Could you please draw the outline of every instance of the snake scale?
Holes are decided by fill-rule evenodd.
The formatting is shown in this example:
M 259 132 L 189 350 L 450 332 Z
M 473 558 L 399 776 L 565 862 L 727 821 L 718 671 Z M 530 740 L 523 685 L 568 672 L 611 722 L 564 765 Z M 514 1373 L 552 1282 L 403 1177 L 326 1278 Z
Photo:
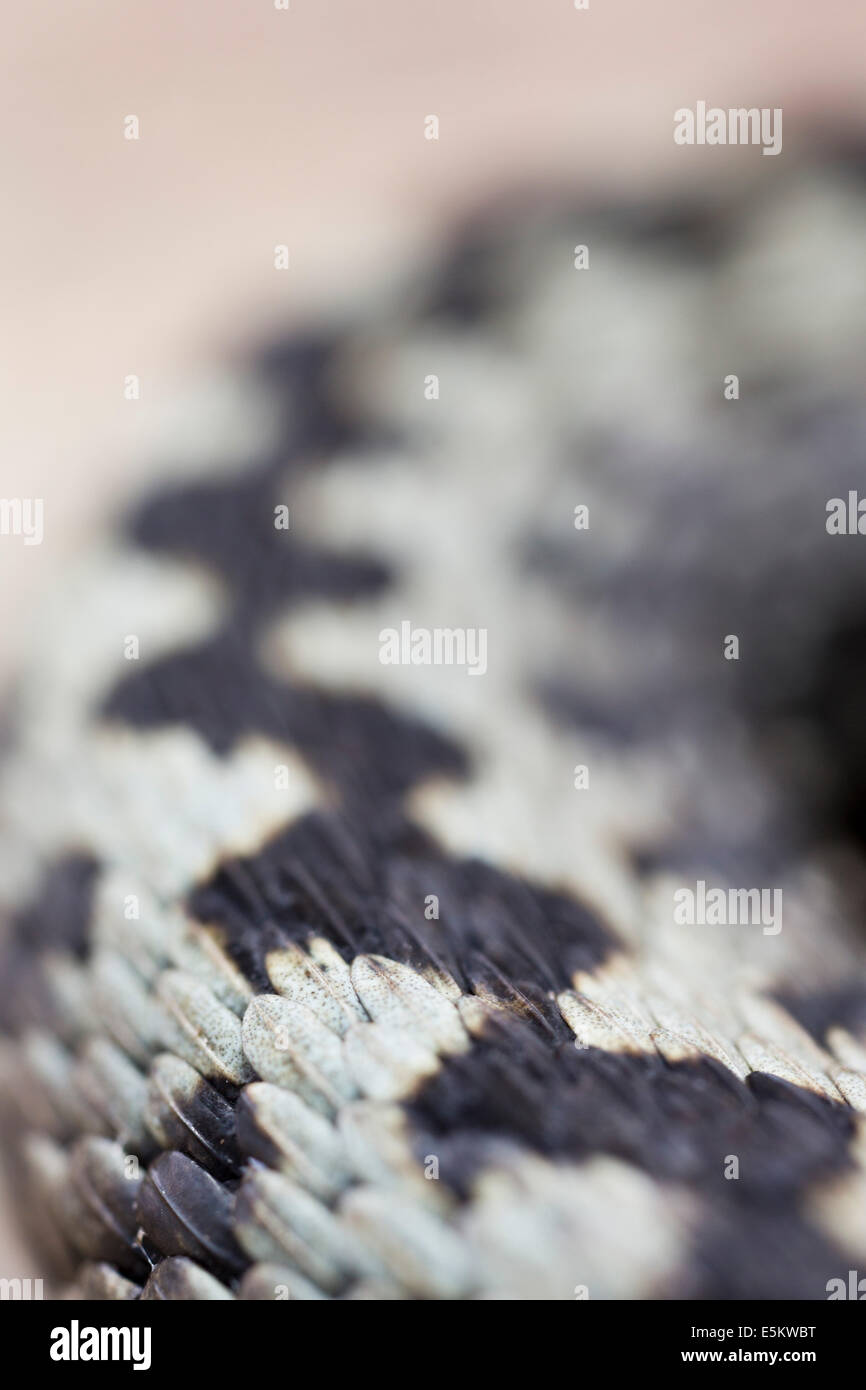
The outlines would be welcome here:
M 862 162 L 849 152 L 748 180 L 730 191 L 627 205 L 515 196 L 466 219 L 441 257 L 233 364 L 219 380 L 192 392 L 123 523 L 89 549 L 46 610 L 5 712 L 0 780 L 3 986 L 2 1113 L 8 1173 L 29 1241 L 55 1295 L 91 1299 L 826 1299 L 829 1281 L 866 1267 L 866 943 L 864 939 L 866 540 L 827 529 L 827 502 L 856 490 L 866 462 L 866 193 Z M 672 905 L 699 885 L 779 894 L 780 920 L 682 922 Z M 439 634 L 466 634 L 465 661 L 430 657 Z M 469 638 L 483 633 L 485 661 L 471 670 Z M 383 660 L 383 634 L 400 634 L 395 660 Z

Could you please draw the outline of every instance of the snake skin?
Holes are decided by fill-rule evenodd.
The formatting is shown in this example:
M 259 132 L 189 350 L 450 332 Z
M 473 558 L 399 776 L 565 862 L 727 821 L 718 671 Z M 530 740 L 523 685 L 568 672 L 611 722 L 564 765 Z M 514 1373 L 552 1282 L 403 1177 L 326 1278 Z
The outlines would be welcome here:
M 866 749 L 859 713 L 866 682 L 866 539 L 827 535 L 826 501 L 857 487 L 866 461 L 866 188 L 856 159 L 842 157 L 749 183 L 721 198 L 628 208 L 506 201 L 463 226 L 443 260 L 366 297 L 339 322 L 275 343 L 193 394 L 154 448 L 153 478 L 118 531 L 95 542 L 44 615 L 6 715 L 0 776 L 0 903 L 3 915 L 2 1106 L 7 1166 L 28 1237 L 57 1295 L 91 1299 L 826 1299 L 827 1281 L 866 1267 L 866 984 L 863 921 Z M 486 631 L 488 669 L 381 664 L 379 633 L 401 625 Z M 782 892 L 783 926 L 678 924 L 672 895 L 699 882 Z M 739 374 L 741 398 L 724 399 L 726 374 Z M 589 246 L 589 269 L 575 269 L 574 245 Z

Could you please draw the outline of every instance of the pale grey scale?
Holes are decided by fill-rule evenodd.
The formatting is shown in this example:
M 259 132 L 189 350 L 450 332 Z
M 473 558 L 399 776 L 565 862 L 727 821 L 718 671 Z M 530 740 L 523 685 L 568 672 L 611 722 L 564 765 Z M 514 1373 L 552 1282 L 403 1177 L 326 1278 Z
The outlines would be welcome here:
M 92 999 L 94 1009 L 102 1024 L 129 1056 L 142 1065 L 147 1065 L 151 1057 L 164 1046 L 165 1030 L 165 1014 L 153 997 L 152 990 L 126 958 L 115 951 L 100 949 L 94 953 L 91 965 Z
M 844 1068 L 840 1068 L 834 1072 L 834 1080 L 837 1087 L 849 1105 L 855 1110 L 862 1114 L 866 1113 L 866 1074 L 862 1071 L 854 1071 Z
M 97 902 L 93 934 L 96 957 L 106 953 L 123 961 L 129 971 L 147 984 L 153 984 L 164 970 L 174 968 L 195 976 L 210 987 L 216 998 L 235 1013 L 242 1014 L 253 993 L 252 987 L 209 930 L 189 920 L 176 909 L 163 906 L 144 889 L 133 895 L 139 899 L 139 916 L 126 920 L 119 906 L 129 894 L 129 879 L 122 875 L 107 878 L 97 890 Z
M 348 1032 L 343 1043 L 346 1063 L 361 1092 L 371 1100 L 396 1101 L 406 1098 L 415 1092 L 423 1080 L 437 1074 L 441 1064 L 434 1050 L 419 1039 L 407 1028 L 397 1029 L 388 1024 L 374 1022 L 367 1025 L 358 1025 Z
M 241 1017 L 254 994 L 250 983 L 222 948 L 211 932 L 196 923 L 188 923 L 173 952 L 173 959 L 180 970 L 191 973 L 208 985 L 217 999 Z
M 660 1056 L 668 1063 L 693 1062 L 699 1061 L 703 1055 L 693 1041 L 688 1040 L 666 1029 L 655 1029 L 650 1033 L 653 1043 Z
M 352 1278 L 382 1272 L 379 1262 L 371 1256 L 364 1243 L 321 1203 L 281 1174 L 263 1168 L 251 1170 L 243 1179 L 236 1196 L 234 1226 L 236 1239 L 250 1258 L 257 1261 L 283 1263 L 287 1261 L 326 1292 L 335 1294 Z
M 21 1060 L 25 1076 L 32 1078 L 33 1088 L 28 1095 L 29 1124 L 32 1125 L 40 1111 L 45 1132 L 58 1137 L 83 1133 L 107 1134 L 110 1128 L 104 1117 L 75 1082 L 76 1058 L 64 1046 L 49 1034 L 34 1030 L 24 1035 L 21 1042 Z
M 459 1015 L 453 1004 L 409 967 L 380 956 L 359 955 L 353 960 L 351 968 L 352 982 L 360 1000 L 373 1020 L 397 1028 L 409 1028 L 417 1038 L 437 1052 L 455 1053 L 467 1050 L 468 1040 Z
M 253 999 L 245 1013 L 243 1023 L 243 1043 L 246 1055 L 262 1079 L 294 1091 L 313 1108 L 328 1116 L 337 1112 L 342 1104 L 357 1095 L 357 1089 L 345 1061 L 340 1038 L 306 1006 L 277 995 L 260 995 Z
M 633 1165 L 605 1156 L 590 1158 L 577 1167 L 569 1162 L 551 1163 L 524 1146 L 504 1142 L 497 1147 L 494 1161 L 475 1180 L 471 1201 L 461 1208 L 458 1226 L 480 1261 L 484 1296 L 555 1300 L 567 1297 L 576 1282 L 588 1285 L 594 1298 L 652 1298 L 679 1269 L 701 1213 L 701 1200 L 676 1184 L 661 1184 Z M 579 1252 L 579 1273 L 575 1279 L 575 1254 Z
M 41 968 L 54 1008 L 53 1028 L 59 1039 L 69 1044 L 75 1044 L 91 1027 L 93 1018 L 89 968 L 66 956 L 53 952 L 47 952 L 43 960 Z
M 857 1039 L 847 1029 L 837 1026 L 830 1029 L 827 1036 L 827 1044 L 830 1051 L 843 1065 L 852 1070 L 866 1074 L 866 1040 Z
M 136 1301 L 143 1295 L 141 1286 L 119 1274 L 110 1264 L 103 1262 L 85 1262 L 79 1271 L 75 1283 L 63 1294 L 66 1299 L 77 1301 Z
M 39 1077 L 38 1068 L 26 1057 L 25 1048 L 28 1039 L 39 1035 L 36 1029 L 24 1033 L 16 1040 L 3 1040 L 0 1044 L 0 1093 L 4 1125 L 12 1132 L 29 1133 L 59 1139 L 69 1130 L 67 1125 L 50 1099 L 50 1090 Z M 64 1049 L 65 1068 L 71 1067 L 71 1055 Z M 52 1039 L 55 1046 L 60 1045 Z
M 681 1039 L 685 1043 L 695 1048 L 698 1053 L 712 1057 L 744 1081 L 748 1077 L 750 1068 L 733 1043 L 706 1028 L 691 1014 L 664 998 L 652 996 L 652 1008 L 656 1021 L 665 1034 Z
M 311 935 L 306 942 L 306 950 L 312 962 L 325 976 L 328 986 L 342 1002 L 350 1014 L 357 1020 L 364 1020 L 367 1016 L 366 1011 L 357 996 L 352 981 L 350 968 L 337 949 L 327 938 L 320 935 Z
M 408 1297 L 406 1291 L 400 1288 L 397 1284 L 384 1279 L 368 1279 L 360 1281 L 353 1285 L 343 1296 L 344 1301 L 406 1301 Z
M 66 1212 L 64 1205 L 64 1198 L 69 1186 L 70 1161 L 68 1152 L 52 1139 L 38 1133 L 28 1133 L 23 1140 L 21 1150 L 25 1180 L 23 1199 L 26 1203 L 29 1217 L 40 1245 L 57 1270 L 65 1272 L 69 1278 L 75 1270 L 70 1257 L 72 1247 L 65 1230 Z
M 152 1146 L 144 1121 L 144 1111 L 147 1093 L 147 1082 L 140 1070 L 109 1040 L 94 1035 L 84 1044 L 78 1065 L 73 1069 L 74 1083 L 96 1112 L 104 1117 L 110 1131 L 122 1146 L 136 1153 L 144 1153 Z
M 322 1114 L 309 1106 L 295 1093 L 265 1082 L 256 1082 L 245 1088 L 238 1102 L 237 1119 L 239 1142 L 246 1152 L 275 1168 L 324 1201 L 331 1201 L 349 1184 L 354 1175 L 342 1136 Z
M 208 986 L 193 976 L 180 971 L 169 970 L 162 973 L 156 987 L 157 996 L 164 1008 L 165 1023 L 164 1044 L 167 1050 L 175 1052 L 203 1075 L 239 1086 L 251 1080 L 254 1072 L 244 1053 L 240 1021 L 235 1013 L 217 999 Z
M 838 1103 L 842 1101 L 841 1095 L 826 1075 L 820 1070 L 803 1062 L 778 1046 L 750 1032 L 743 1032 L 736 1041 L 738 1051 L 744 1058 L 752 1071 L 780 1077 L 795 1086 L 818 1093 Z
M 339 1206 L 344 1222 L 378 1255 L 389 1272 L 410 1292 L 423 1299 L 462 1299 L 470 1296 L 478 1285 L 478 1274 L 470 1247 L 457 1233 L 436 1216 L 399 1192 L 371 1187 L 358 1187 L 347 1193 Z
M 265 960 L 269 978 L 277 994 L 307 1006 L 330 1028 L 341 1037 L 353 1024 L 368 1017 L 357 996 L 348 971 L 339 957 L 343 972 L 332 967 L 325 969 L 294 943 L 269 952 Z
M 170 968 L 177 926 L 177 916 L 167 911 L 134 871 L 125 871 L 113 867 L 102 871 L 95 886 L 93 916 L 90 935 L 92 953 L 105 949 L 123 958 L 146 983 L 153 983 L 163 969 Z M 127 899 L 134 899 L 136 916 L 125 916 Z
M 26 1134 L 22 1146 L 22 1153 L 28 1174 L 32 1177 L 35 1186 L 39 1188 L 49 1205 L 54 1206 L 57 1195 L 69 1184 L 69 1153 L 63 1146 L 44 1134 L 34 1132 Z
M 426 1179 L 413 1147 L 412 1136 L 406 1111 L 399 1105 L 365 1099 L 343 1107 L 338 1118 L 337 1125 L 357 1179 L 362 1183 L 384 1189 L 401 1187 L 417 1202 L 446 1213 L 451 1203 L 444 1183 Z
M 654 1051 L 649 1031 L 643 1029 L 636 1020 L 624 1017 L 620 1012 L 605 1008 L 600 1004 L 571 991 L 564 991 L 555 998 L 562 1017 L 582 1047 L 593 1047 L 613 1053 L 647 1054 Z
M 97 904 L 97 913 L 91 933 L 91 947 L 94 957 L 103 952 L 120 958 L 136 976 L 148 986 L 152 986 L 158 978 L 160 973 L 171 966 L 172 962 L 168 951 L 164 949 L 161 935 L 155 938 L 149 934 L 143 921 L 128 922 L 116 919 L 116 914 L 101 916 Z
M 258 1261 L 246 1271 L 238 1289 L 238 1298 L 245 1301 L 327 1301 L 330 1297 L 312 1282 L 290 1266 Z
M 213 1275 L 185 1256 L 173 1256 L 160 1261 L 152 1271 L 141 1293 L 141 1301 L 234 1301 L 234 1294 Z

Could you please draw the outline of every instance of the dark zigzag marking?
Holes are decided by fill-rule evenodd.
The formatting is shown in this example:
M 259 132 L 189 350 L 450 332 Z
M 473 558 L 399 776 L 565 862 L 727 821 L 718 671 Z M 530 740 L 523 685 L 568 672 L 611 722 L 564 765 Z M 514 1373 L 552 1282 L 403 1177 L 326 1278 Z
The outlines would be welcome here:
M 656 1181 L 682 1183 L 699 1195 L 706 1207 L 687 1268 L 688 1292 L 677 1290 L 677 1296 L 696 1298 L 824 1298 L 826 1281 L 848 1267 L 844 1256 L 800 1215 L 800 1200 L 810 1185 L 845 1171 L 851 1165 L 850 1144 L 854 1131 L 854 1112 L 774 1077 L 752 1072 L 746 1085 L 711 1058 L 669 1064 L 659 1057 L 612 1054 L 595 1049 L 578 1050 L 563 1023 L 555 1041 L 527 1023 L 505 1016 L 491 1020 L 469 1053 L 446 1059 L 437 1075 L 426 1081 L 406 1107 L 415 1131 L 413 1146 L 419 1162 L 436 1153 L 442 1179 L 469 1200 L 474 1182 L 505 1139 L 556 1159 L 583 1160 L 595 1154 L 610 1154 L 640 1167 Z M 732 1181 L 723 1177 L 726 1155 L 739 1156 L 740 1178 Z
M 427 836 L 396 813 L 370 818 L 314 812 L 277 836 L 255 856 L 225 861 L 215 874 L 190 894 L 186 905 L 195 918 L 222 926 L 227 949 L 260 988 L 269 988 L 263 966 L 265 953 L 288 940 L 302 941 L 313 931 L 327 936 L 349 962 L 358 953 L 382 954 L 420 969 L 432 964 L 450 973 L 465 991 L 482 986 L 500 998 L 526 999 L 526 1008 L 541 1015 L 551 1011 L 547 991 L 569 987 L 574 970 L 594 968 L 616 943 L 593 915 L 571 898 L 523 881 L 476 860 L 456 860 L 442 853 Z M 425 919 L 424 900 L 432 893 L 439 898 L 440 920 Z
M 331 438 L 323 422 L 329 409 L 341 411 L 319 375 L 327 370 L 333 350 L 303 344 L 272 353 L 266 369 L 294 403 L 284 451 L 240 479 L 168 489 L 146 502 L 129 521 L 130 537 L 150 550 L 203 564 L 226 584 L 231 609 L 223 629 L 210 641 L 168 656 L 121 680 L 106 697 L 101 713 L 145 729 L 178 723 L 197 730 L 213 750 L 224 755 L 245 733 L 260 733 L 295 745 L 323 775 L 337 783 L 346 798 L 368 805 L 400 796 L 420 778 L 435 772 L 458 776 L 467 766 L 460 751 L 436 733 L 366 697 L 320 692 L 305 684 L 277 681 L 261 669 L 255 651 L 264 626 L 277 611 L 313 596 L 343 601 L 376 593 L 389 581 L 388 570 L 374 558 L 333 555 L 273 526 L 275 503 L 292 503 L 289 475 L 313 467 L 314 459 L 303 451 L 306 430 L 315 427 Z
M 257 733 L 291 744 L 326 778 L 337 784 L 347 800 L 371 811 L 401 796 L 419 779 L 435 772 L 459 776 L 467 768 L 462 754 L 450 742 L 417 721 L 392 712 L 370 697 L 326 693 L 307 685 L 285 683 L 272 679 L 257 666 L 249 636 L 232 628 L 203 645 L 169 656 L 118 684 L 103 706 L 103 714 L 143 729 L 178 724 L 195 729 L 217 754 L 227 754 L 243 735 Z
M 255 660 L 257 631 L 276 609 L 314 594 L 339 599 L 375 592 L 388 580 L 387 570 L 372 561 L 336 557 L 311 547 L 297 546 L 293 533 L 275 532 L 272 523 L 275 479 L 271 463 L 238 482 L 198 485 L 158 496 L 144 506 L 130 524 L 133 538 L 150 549 L 204 561 L 228 586 L 232 610 L 223 630 L 205 644 L 168 656 L 118 683 L 105 702 L 102 713 L 144 728 L 176 723 L 195 728 L 216 752 L 225 754 L 244 733 L 258 732 L 290 743 L 341 791 L 347 816 L 321 838 L 322 863 L 304 846 L 304 870 L 309 882 L 328 875 L 346 880 L 346 866 L 369 855 L 376 868 L 365 905 L 366 926 L 343 931 L 346 950 L 373 949 L 409 960 L 418 931 L 431 936 L 431 949 L 443 953 L 461 982 L 470 968 L 493 977 L 500 969 L 510 981 L 520 960 L 520 978 L 535 978 L 535 989 L 568 984 L 570 969 L 596 964 L 612 943 L 585 910 L 561 897 L 509 879 L 477 866 L 454 866 L 428 846 L 420 867 L 398 858 L 399 839 L 409 833 L 394 806 L 413 785 L 431 773 L 461 775 L 468 769 L 464 752 L 432 730 L 373 699 L 337 695 L 269 677 Z M 264 850 L 260 861 L 221 868 L 215 891 L 192 898 L 193 911 L 228 927 L 230 947 L 261 980 L 259 948 L 249 934 L 248 912 L 263 926 L 280 917 L 256 881 L 267 881 L 278 897 L 295 849 L 293 831 L 284 844 Z M 441 897 L 456 905 L 464 892 L 475 897 L 471 924 L 431 933 L 423 918 L 424 897 L 442 887 Z M 403 886 L 400 905 L 387 902 L 389 886 L 414 873 L 411 890 Z M 497 960 L 469 963 L 471 953 L 494 943 Z M 341 911 L 349 922 L 357 917 L 357 885 Z M 564 921 L 570 948 L 556 961 Z M 321 402 L 324 389 L 307 384 L 309 395 Z M 454 942 L 463 930 L 466 942 L 458 953 Z M 303 930 L 304 919 L 292 921 L 292 930 Z M 508 935 L 521 945 L 505 950 Z
M 202 562 L 227 584 L 234 608 L 230 620 L 244 635 L 252 625 L 261 628 L 275 611 L 314 595 L 343 601 L 376 594 L 390 580 L 387 568 L 377 560 L 362 556 L 343 556 L 308 546 L 294 530 L 275 529 L 274 506 L 287 503 L 285 478 L 269 464 L 238 480 L 193 484 L 149 499 L 131 519 L 130 532 L 135 542 L 155 551 Z

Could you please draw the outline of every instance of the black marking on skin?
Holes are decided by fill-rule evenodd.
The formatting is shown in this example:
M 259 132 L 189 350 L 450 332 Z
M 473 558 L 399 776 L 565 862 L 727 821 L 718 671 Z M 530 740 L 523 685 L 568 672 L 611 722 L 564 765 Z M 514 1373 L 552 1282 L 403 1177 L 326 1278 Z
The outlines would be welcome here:
M 491 272 L 489 227 L 464 227 L 462 234 L 457 238 L 434 278 L 426 304 L 422 308 L 422 315 L 432 319 L 441 319 L 468 330 L 490 318 L 509 296 L 502 279 Z
M 436 1152 L 443 1179 L 465 1200 L 471 1199 L 474 1182 L 507 1140 L 555 1159 L 580 1161 L 604 1152 L 636 1165 L 657 1181 L 684 1183 L 704 1200 L 708 1214 L 694 1244 L 696 1289 L 682 1297 L 824 1297 L 824 1285 L 843 1257 L 798 1214 L 799 1199 L 811 1184 L 843 1172 L 850 1164 L 849 1144 L 855 1129 L 852 1110 L 766 1074 L 752 1073 L 746 1085 L 712 1058 L 668 1064 L 661 1057 L 608 1053 L 594 1048 L 578 1049 L 563 1024 L 554 1041 L 526 1022 L 504 1017 L 491 1019 L 469 1053 L 449 1058 L 406 1105 L 414 1131 L 413 1148 L 420 1161 Z M 803 1263 L 793 1271 L 788 1260 L 771 1265 L 752 1260 L 756 1219 L 768 1238 L 768 1250 L 783 1250 L 788 1239 L 803 1251 Z M 739 1156 L 739 1179 L 723 1177 L 727 1155 Z
M 85 853 L 74 853 L 66 856 L 48 868 L 36 899 L 14 919 L 12 929 L 13 938 L 27 949 L 36 953 L 48 950 L 68 951 L 80 960 L 86 959 L 93 888 L 98 865 L 95 858 Z
M 574 970 L 594 968 L 616 943 L 587 909 L 567 897 L 524 882 L 476 860 L 454 860 L 442 854 L 430 839 L 396 813 L 365 820 L 359 816 L 314 813 L 294 824 L 251 858 L 226 860 L 215 874 L 191 893 L 186 906 L 197 919 L 221 926 L 227 949 L 259 987 L 268 988 L 264 967 L 264 954 L 287 940 L 304 941 L 312 932 L 326 935 L 349 962 L 359 953 L 378 953 L 419 968 L 432 963 L 450 973 L 465 990 L 480 981 L 501 998 L 529 997 L 569 986 Z M 434 893 L 440 900 L 440 920 L 424 918 L 425 898 Z
M 835 790 L 838 819 L 843 830 L 848 832 L 861 848 L 866 844 L 866 735 L 863 725 L 862 713 L 866 682 L 866 606 L 858 611 L 849 609 L 836 629 L 829 634 L 820 661 L 816 662 L 809 695 L 797 712 L 812 719 L 820 729 L 829 762 L 835 775 Z M 851 545 L 849 538 L 840 538 L 840 545 Z
M 0 974 L 4 980 L 15 981 L 15 988 L 4 990 L 0 1007 L 0 1028 L 13 1034 L 36 1022 L 50 1027 L 54 1022 L 49 993 L 42 973 L 41 956 L 46 951 L 71 954 L 78 960 L 86 960 L 93 891 L 98 865 L 96 859 L 85 853 L 72 853 L 58 860 L 47 868 L 35 899 L 12 917 L 0 951 Z
M 742 826 L 731 816 L 730 827 L 694 825 L 675 843 L 651 847 L 657 863 L 681 868 L 695 862 L 726 867 L 735 881 L 758 864 L 768 874 L 828 841 L 866 843 L 866 747 L 860 714 L 866 683 L 866 589 L 855 538 L 826 536 L 826 499 L 846 492 L 860 472 L 866 423 L 861 406 L 827 398 L 790 398 L 773 409 L 773 433 L 767 435 L 766 406 L 751 405 L 754 463 L 779 469 L 780 487 L 773 515 L 757 505 L 748 489 L 732 487 L 724 461 L 691 477 L 686 461 L 657 460 L 650 451 L 642 468 L 639 443 L 612 439 L 597 442 L 591 464 L 605 480 L 604 508 L 651 517 L 656 538 L 653 567 L 635 565 L 629 553 L 614 564 L 596 552 L 591 531 L 578 547 L 540 536 L 527 539 L 522 554 L 528 570 L 551 584 L 561 595 L 593 606 L 596 622 L 631 644 L 636 679 L 597 691 L 555 672 L 538 689 L 548 715 L 567 726 L 595 732 L 620 748 L 662 741 L 692 742 L 697 753 L 743 739 L 772 799 L 764 826 L 741 841 Z M 722 637 L 731 632 L 740 637 L 740 661 L 722 661 Z
M 806 689 L 810 674 L 808 655 L 812 633 L 800 625 L 820 567 L 825 586 L 841 587 L 856 577 L 851 554 L 827 558 L 819 544 L 799 574 L 795 562 L 800 558 L 784 528 L 800 527 L 814 516 L 823 517 L 828 477 L 811 480 L 805 493 L 780 497 L 780 534 L 768 538 L 764 513 L 753 513 L 727 480 L 722 459 L 711 472 L 688 478 L 685 458 L 667 477 L 656 456 L 628 442 L 616 442 L 599 452 L 594 465 L 605 476 L 606 509 L 643 514 L 662 537 L 654 564 L 645 570 L 625 552 L 616 564 L 593 552 L 592 539 L 577 548 L 539 537 L 527 541 L 523 557 L 528 570 L 548 580 L 564 597 L 592 604 L 598 619 L 634 641 L 641 660 L 641 678 L 637 686 L 604 691 L 615 712 L 627 712 L 633 738 L 644 739 L 681 724 L 708 725 L 717 709 L 735 709 L 756 719 L 787 707 L 793 693 Z M 762 658 L 760 682 L 748 661 L 724 662 L 724 685 L 719 681 L 723 634 L 736 633 L 741 641 L 741 658 L 758 649 Z M 777 565 L 790 564 L 792 596 L 778 594 L 778 575 L 767 563 L 768 546 L 777 542 Z M 688 662 L 671 661 L 671 645 L 689 656 Z M 685 517 L 688 521 L 688 544 L 678 534 Z
M 763 1207 L 757 1202 L 745 1205 L 721 1200 L 704 1221 L 671 1288 L 669 1297 L 682 1300 L 826 1300 L 828 1281 L 849 1268 L 850 1258 L 811 1224 L 793 1207 Z M 732 1180 L 726 1186 L 734 1189 L 738 1184 Z
M 653 205 L 596 204 L 589 225 L 584 207 L 569 206 L 562 196 L 551 195 L 549 187 L 526 187 L 504 195 L 465 218 L 433 276 L 429 293 L 416 309 L 419 320 L 445 320 L 450 327 L 470 332 L 495 323 L 498 317 L 516 306 L 525 290 L 523 275 L 503 272 L 515 250 L 517 254 L 540 229 L 546 242 L 559 230 L 566 247 L 582 237 L 577 229 L 590 227 L 583 239 L 618 243 L 632 255 L 666 256 L 681 266 L 685 259 L 701 267 L 717 262 L 731 242 L 734 219 L 723 206 L 682 199 L 675 206 L 666 201 Z
M 283 442 L 281 454 L 302 467 L 345 446 L 351 446 L 353 455 L 368 448 L 397 443 L 388 429 L 372 425 L 365 415 L 353 410 L 341 384 L 343 334 L 310 334 L 272 341 L 253 356 L 252 365 L 258 376 L 272 388 L 281 407 Z
M 742 1157 L 738 1194 L 768 1200 L 794 1192 L 811 1177 L 842 1167 L 854 1126 L 852 1110 L 778 1079 L 754 1073 L 746 1085 L 712 1058 L 669 1064 L 660 1057 L 577 1049 L 569 1033 L 552 1043 L 524 1021 L 492 1018 L 470 1053 L 446 1059 L 439 1073 L 426 1083 L 409 1107 L 418 1123 L 443 1140 L 462 1132 L 521 1141 L 549 1155 L 579 1159 L 596 1152 L 608 1152 L 647 1169 L 657 1177 L 704 1182 L 722 1168 L 720 1155 L 736 1152 Z M 457 1183 L 465 1191 L 473 1175 L 472 1164 Z
M 374 595 L 388 581 L 388 569 L 376 559 L 340 555 L 307 546 L 292 530 L 278 530 L 274 524 L 274 507 L 287 502 L 283 480 L 268 467 L 230 482 L 200 483 L 161 494 L 145 503 L 131 520 L 131 537 L 150 550 L 199 561 L 218 574 L 229 587 L 237 610 L 232 616 L 241 638 L 252 624 L 261 626 L 275 610 L 313 595 L 341 600 Z
M 803 996 L 790 993 L 780 993 L 776 995 L 779 1003 L 822 1045 L 826 1044 L 827 1033 L 833 1027 L 840 1027 L 866 1041 L 866 982 L 862 981 Z
M 622 213 L 614 213 L 620 235 L 625 234 L 639 252 L 661 252 L 671 257 L 679 268 L 687 260 L 699 266 L 711 266 L 720 260 L 732 243 L 734 219 L 729 210 L 706 202 L 690 202 L 683 199 L 680 203 L 632 207 L 630 214 L 630 225 L 625 226 Z
M 418 779 L 437 772 L 459 776 L 466 771 L 466 761 L 455 746 L 414 719 L 390 712 L 372 698 L 319 691 L 308 685 L 284 684 L 258 669 L 248 638 L 233 629 L 202 646 L 165 657 L 117 686 L 103 708 L 105 715 L 145 729 L 179 724 L 194 728 L 216 753 L 226 755 L 244 735 L 257 733 L 294 746 L 321 776 L 339 787 L 347 801 L 368 802 L 401 797 Z

